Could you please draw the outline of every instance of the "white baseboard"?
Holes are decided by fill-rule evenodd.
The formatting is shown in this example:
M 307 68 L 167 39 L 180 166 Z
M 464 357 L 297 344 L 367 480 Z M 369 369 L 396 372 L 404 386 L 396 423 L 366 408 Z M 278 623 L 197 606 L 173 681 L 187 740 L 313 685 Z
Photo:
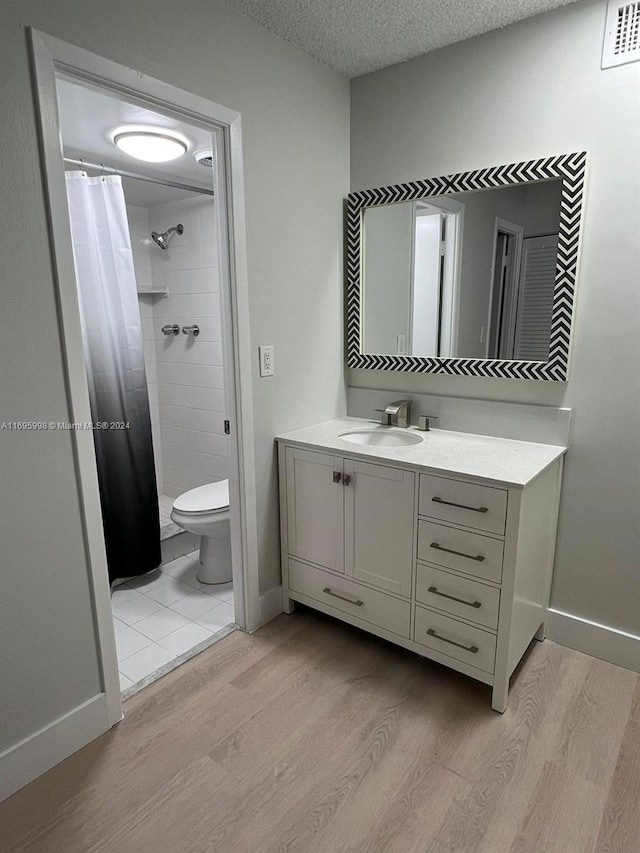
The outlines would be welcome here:
M 12 746 L 0 755 L 0 801 L 5 799 L 94 739 L 110 728 L 105 695 L 99 694 L 22 741 Z
M 282 586 L 280 585 L 267 591 L 264 595 L 260 596 L 260 626 L 265 625 L 283 612 L 282 599 Z
M 593 622 L 583 618 L 550 608 L 546 622 L 548 638 L 557 643 L 634 671 L 640 672 L 640 637 L 626 632 Z

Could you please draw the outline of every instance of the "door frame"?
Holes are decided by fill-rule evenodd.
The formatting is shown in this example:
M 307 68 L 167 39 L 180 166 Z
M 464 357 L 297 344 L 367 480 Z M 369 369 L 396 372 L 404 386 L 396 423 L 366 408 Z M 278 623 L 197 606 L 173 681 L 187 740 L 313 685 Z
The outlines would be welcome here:
M 456 357 L 458 345 L 458 328 L 462 267 L 462 254 L 465 204 L 456 199 L 443 197 L 432 200 L 426 199 L 423 207 L 416 210 L 416 216 L 437 212 L 446 218 L 445 253 L 443 257 L 439 336 L 441 345 L 438 357 Z
M 252 386 L 241 117 L 238 112 L 148 76 L 29 27 L 29 36 L 44 188 L 47 201 L 47 215 L 70 418 L 72 422 L 91 422 L 66 193 L 56 91 L 56 75 L 62 74 L 88 86 L 95 86 L 211 131 L 219 160 L 226 168 L 214 170 L 214 191 L 219 207 L 219 230 L 222 309 L 225 332 L 223 342 L 226 404 L 230 417 L 230 506 L 234 595 L 237 626 L 250 632 L 260 625 L 255 467 L 254 460 Z M 73 430 L 72 439 L 95 623 L 97 649 L 109 726 L 122 719 L 121 698 L 93 438 L 89 430 Z
M 489 352 L 491 341 L 491 326 L 495 295 L 494 289 L 495 283 L 495 267 L 499 233 L 509 234 L 514 240 L 514 247 L 511 287 L 513 292 L 510 307 L 510 342 L 512 351 L 515 337 L 515 310 L 518 300 L 520 268 L 524 235 L 524 227 L 520 225 L 501 218 L 495 217 L 490 273 L 489 300 L 487 319 L 487 329 L 485 351 L 484 358 L 497 358 L 501 356 L 491 356 Z

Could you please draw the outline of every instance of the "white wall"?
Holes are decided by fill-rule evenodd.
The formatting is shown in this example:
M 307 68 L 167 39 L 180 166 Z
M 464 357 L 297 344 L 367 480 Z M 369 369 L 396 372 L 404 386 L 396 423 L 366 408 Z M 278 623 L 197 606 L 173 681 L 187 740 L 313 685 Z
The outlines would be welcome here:
M 598 1 L 573 5 L 353 81 L 352 90 L 352 186 L 354 190 L 572 151 L 588 150 L 589 165 L 570 381 L 566 384 L 523 381 L 421 376 L 356 370 L 349 372 L 350 385 L 433 393 L 570 406 L 574 409 L 573 431 L 566 463 L 552 599 L 555 608 L 640 635 L 640 543 L 639 539 L 640 473 L 637 438 L 640 433 L 640 303 L 638 241 L 640 230 L 638 196 L 640 125 L 638 119 L 640 62 L 601 72 L 600 62 L 606 3 Z
M 489 332 L 489 309 L 493 284 L 494 244 L 497 217 L 524 228 L 524 236 L 558 231 L 559 221 L 561 181 L 551 181 L 527 186 L 518 186 L 468 193 L 456 193 L 448 196 L 464 205 L 464 229 L 460 287 L 460 302 L 458 322 L 458 357 L 486 357 L 487 343 L 481 332 L 483 326 L 487 336 Z
M 155 206 L 149 208 L 149 228 L 161 233 L 180 222 L 184 227 L 183 235 L 171 234 L 166 251 L 152 244 L 150 251 L 153 287 L 167 289 L 169 296 L 154 301 L 153 332 L 157 366 L 160 424 L 162 437 L 163 493 L 174 498 L 189 488 L 229 477 L 229 438 L 224 433 L 225 403 L 219 269 L 214 204 L 212 198 L 202 196 Z M 198 337 L 163 335 L 160 328 L 167 323 L 182 326 L 197 324 L 200 330 Z
M 150 241 L 149 212 L 147 208 L 131 204 L 126 201 L 126 207 L 134 265 L 138 291 L 151 290 L 153 286 L 150 249 Z M 126 182 L 123 186 L 126 199 L 127 195 Z
M 489 310 L 493 283 L 494 243 L 497 217 L 515 224 L 523 225 L 526 196 L 525 190 L 519 187 L 471 193 L 465 198 L 463 194 L 454 194 L 454 198 L 464 203 L 464 228 L 459 300 L 457 356 L 485 358 L 487 350 L 486 336 L 489 332 Z M 485 337 L 480 333 L 484 326 Z
M 342 364 L 343 244 L 342 200 L 348 190 L 349 92 L 347 81 L 218 0 L 185 0 L 178 9 L 170 0 L 132 3 L 127 0 L 111 0 L 107 9 L 79 0 L 3 0 L 0 13 L 0 107 L 3 148 L 0 166 L 1 299 L 4 330 L 1 338 L 2 420 L 67 420 L 68 410 L 52 268 L 24 25 L 28 25 L 241 112 L 247 212 L 247 256 L 252 339 L 255 353 L 254 418 L 261 591 L 279 584 L 278 510 L 273 434 L 345 412 Z M 2 696 L 0 752 L 91 698 L 101 690 L 71 439 L 67 432 L 1 433 L 4 487 L 0 506 L 2 574 L 1 612 Z M 277 374 L 268 380 L 257 379 L 257 344 L 275 344 Z
M 410 302 L 413 275 L 414 219 L 414 205 L 410 201 L 402 204 L 375 207 L 367 211 L 363 218 L 363 273 L 366 283 L 363 297 L 362 312 L 364 328 L 363 351 L 369 353 L 394 354 L 398 352 L 398 336 L 405 335 L 405 352 L 410 352 Z
M 562 181 L 548 181 L 532 184 L 526 187 L 526 201 L 524 227 L 524 237 L 537 236 L 557 233 L 559 228 L 559 215 L 562 185 Z

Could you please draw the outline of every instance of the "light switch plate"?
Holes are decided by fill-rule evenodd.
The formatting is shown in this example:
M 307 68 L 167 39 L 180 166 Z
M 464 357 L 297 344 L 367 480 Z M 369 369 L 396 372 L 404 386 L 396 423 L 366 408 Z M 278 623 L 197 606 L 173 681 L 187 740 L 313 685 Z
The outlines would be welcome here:
M 274 366 L 274 345 L 266 345 L 264 346 L 259 346 L 259 353 L 260 377 L 273 376 L 275 371 Z

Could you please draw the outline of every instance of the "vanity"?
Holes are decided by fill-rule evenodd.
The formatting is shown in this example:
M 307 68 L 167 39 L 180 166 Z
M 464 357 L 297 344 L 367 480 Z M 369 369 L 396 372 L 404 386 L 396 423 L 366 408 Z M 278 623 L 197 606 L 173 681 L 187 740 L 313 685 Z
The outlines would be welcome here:
M 282 571 L 285 612 L 299 601 L 492 686 L 492 708 L 506 710 L 509 679 L 532 639 L 544 639 L 554 557 L 563 458 L 568 432 L 548 443 L 515 440 L 524 436 L 540 438 L 541 412 L 511 412 L 502 438 L 478 424 L 483 402 L 467 400 L 466 419 L 457 418 L 457 429 L 430 429 L 427 416 L 418 418 L 424 431 L 411 426 L 406 399 L 385 405 L 380 424 L 365 419 L 381 404 L 379 399 L 359 411 L 366 417 L 333 420 L 277 436 L 279 462 Z M 587 153 L 574 152 L 351 192 L 347 200 L 346 360 L 348 368 L 481 378 L 562 382 L 567 380 Z M 437 401 L 438 416 L 450 427 L 455 406 L 466 405 L 453 397 Z M 475 421 L 478 434 L 459 431 Z
M 284 610 L 290 614 L 296 600 L 492 686 L 492 708 L 505 712 L 510 677 L 533 637 L 543 640 L 553 564 L 564 447 L 435 429 L 424 432 L 414 427 L 399 428 L 357 418 L 340 418 L 277 436 L 280 480 L 282 566 Z

